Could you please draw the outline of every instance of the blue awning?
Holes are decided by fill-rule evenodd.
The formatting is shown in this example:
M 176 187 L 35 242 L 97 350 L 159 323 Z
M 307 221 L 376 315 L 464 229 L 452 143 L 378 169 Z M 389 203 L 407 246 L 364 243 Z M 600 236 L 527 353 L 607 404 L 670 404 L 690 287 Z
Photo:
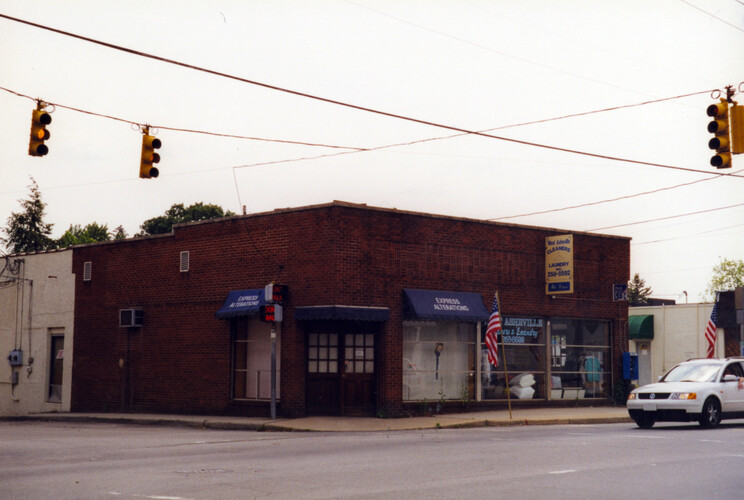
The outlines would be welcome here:
M 417 319 L 440 321 L 475 322 L 484 322 L 488 320 L 489 313 L 484 304 L 481 295 L 477 293 L 465 292 L 408 289 L 403 289 L 410 307 L 407 312 L 407 316 Z
M 389 318 L 389 309 L 385 307 L 372 307 L 339 305 L 325 305 L 321 306 L 305 306 L 295 307 L 294 312 L 294 318 L 297 320 L 335 320 L 370 321 L 387 321 Z
M 264 289 L 249 289 L 245 290 L 230 291 L 222 307 L 217 311 L 216 316 L 219 319 L 227 319 L 235 317 L 246 316 L 257 314 L 261 305 L 265 305 L 264 294 Z

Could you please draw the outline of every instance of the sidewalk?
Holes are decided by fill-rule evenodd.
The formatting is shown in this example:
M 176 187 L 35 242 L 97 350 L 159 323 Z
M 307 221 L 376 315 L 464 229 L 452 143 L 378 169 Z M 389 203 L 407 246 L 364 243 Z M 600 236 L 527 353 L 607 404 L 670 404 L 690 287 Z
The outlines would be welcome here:
M 513 409 L 510 415 L 508 410 L 488 411 L 403 418 L 345 417 L 322 416 L 291 419 L 279 419 L 244 417 L 177 415 L 163 414 L 87 413 L 49 413 L 20 416 L 0 416 L 0 420 L 33 420 L 71 422 L 94 422 L 142 425 L 182 426 L 200 428 L 264 431 L 368 432 L 377 431 L 394 431 L 497 426 L 589 424 L 632 422 L 625 407 L 607 407 L 517 409 Z

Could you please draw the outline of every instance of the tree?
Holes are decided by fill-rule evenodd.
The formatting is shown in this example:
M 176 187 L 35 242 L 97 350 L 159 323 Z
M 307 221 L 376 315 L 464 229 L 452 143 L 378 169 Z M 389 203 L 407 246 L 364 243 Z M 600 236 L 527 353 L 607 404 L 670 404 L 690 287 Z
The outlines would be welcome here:
M 57 242 L 58 248 L 65 248 L 74 245 L 103 241 L 107 241 L 111 239 L 107 225 L 102 225 L 94 222 L 85 226 L 84 228 L 79 225 L 70 225 L 70 227 Z
M 113 239 L 119 241 L 117 240 L 122 240 L 127 238 L 128 236 L 123 226 L 119 225 L 115 230 L 114 232 Z
M 182 204 L 175 204 L 165 212 L 165 215 L 152 218 L 145 221 L 140 227 L 141 231 L 138 236 L 161 234 L 170 232 L 174 224 L 219 218 L 236 215 L 230 211 L 224 212 L 221 206 L 199 202 L 186 207 Z
M 715 296 L 715 292 L 726 290 L 734 290 L 735 288 L 744 286 L 744 260 L 740 260 L 720 258 L 719 264 L 714 267 L 712 276 L 708 286 L 705 291 L 705 298 L 710 299 Z
M 630 305 L 643 305 L 648 302 L 648 298 L 652 293 L 652 289 L 646 286 L 645 280 L 641 279 L 638 273 L 635 273 L 632 280 L 628 282 L 627 299 Z
M 32 176 L 31 181 L 29 199 L 19 200 L 23 211 L 17 213 L 13 212 L 7 220 L 7 227 L 2 229 L 7 237 L 0 239 L 10 253 L 23 253 L 41 251 L 55 248 L 56 242 L 48 236 L 52 233 L 53 224 L 44 223 L 45 209 L 46 205 L 42 200 L 40 191 L 36 182 Z

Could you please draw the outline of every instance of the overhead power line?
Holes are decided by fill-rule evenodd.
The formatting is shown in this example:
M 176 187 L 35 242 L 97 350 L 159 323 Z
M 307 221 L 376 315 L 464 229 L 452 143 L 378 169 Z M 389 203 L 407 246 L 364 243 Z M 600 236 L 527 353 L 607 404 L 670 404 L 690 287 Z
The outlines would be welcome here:
M 367 150 L 367 148 L 345 146 L 280 139 L 276 139 L 220 133 L 207 131 L 179 128 L 160 125 L 150 125 L 151 128 L 156 128 L 162 130 L 167 130 L 190 133 L 247 140 L 282 143 L 318 147 L 341 149 L 347 149 L 355 152 L 359 152 Z M 81 113 L 139 126 L 142 126 L 146 124 L 128 119 L 100 113 L 74 107 L 54 102 L 45 101 L 45 103 L 56 107 Z M 0 90 L 25 98 L 36 101 L 37 99 L 13 90 L 1 87 Z
M 685 0 L 680 0 L 685 4 L 723 23 L 732 27 L 740 31 L 744 32 L 744 29 L 741 27 L 731 23 L 695 5 Z
M 646 220 L 604 227 L 589 229 L 585 231 L 591 232 L 635 225 L 672 219 L 695 215 L 734 208 L 743 207 L 744 203 L 742 203 L 721 207 L 682 214 L 680 214 Z
M 253 80 L 201 67 L 129 48 L 79 35 L 3 14 L 0 14 L 1 18 L 77 39 L 123 52 L 186 68 L 284 93 L 361 111 L 420 124 L 473 135 L 560 152 L 647 166 L 699 173 L 710 175 L 707 171 L 657 163 L 635 160 L 565 148 L 505 137 L 443 124 L 344 102 Z
M 664 191 L 674 189 L 712 180 L 722 178 L 719 176 L 713 176 L 707 178 L 652 190 L 618 197 L 575 205 L 552 209 L 522 214 L 488 219 L 486 220 L 494 221 L 545 214 L 592 206 L 607 203 L 653 194 Z M 735 173 L 725 174 L 732 175 Z

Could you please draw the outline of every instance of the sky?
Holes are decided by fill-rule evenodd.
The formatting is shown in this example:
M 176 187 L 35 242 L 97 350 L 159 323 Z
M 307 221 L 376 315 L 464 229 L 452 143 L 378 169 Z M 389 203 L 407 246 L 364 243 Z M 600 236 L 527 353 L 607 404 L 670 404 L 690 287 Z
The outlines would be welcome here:
M 32 177 L 38 185 L 56 238 L 72 225 L 95 222 L 136 234 L 144 220 L 161 215 L 174 204 L 211 203 L 240 214 L 340 201 L 380 207 L 552 228 L 559 234 L 582 231 L 631 237 L 631 276 L 637 272 L 657 297 L 699 303 L 720 259 L 744 259 L 744 155 L 734 156 L 731 170 L 711 168 L 706 109 L 730 84 L 744 106 L 744 0 L 522 0 L 358 0 L 340 1 L 166 0 L 162 1 L 0 0 L 0 14 L 108 44 L 102 45 L 4 18 L 0 25 L 0 227 L 27 197 Z M 28 156 L 29 120 L 39 98 L 52 113 L 48 156 Z M 146 125 L 162 141 L 158 179 L 138 178 L 142 127 Z

